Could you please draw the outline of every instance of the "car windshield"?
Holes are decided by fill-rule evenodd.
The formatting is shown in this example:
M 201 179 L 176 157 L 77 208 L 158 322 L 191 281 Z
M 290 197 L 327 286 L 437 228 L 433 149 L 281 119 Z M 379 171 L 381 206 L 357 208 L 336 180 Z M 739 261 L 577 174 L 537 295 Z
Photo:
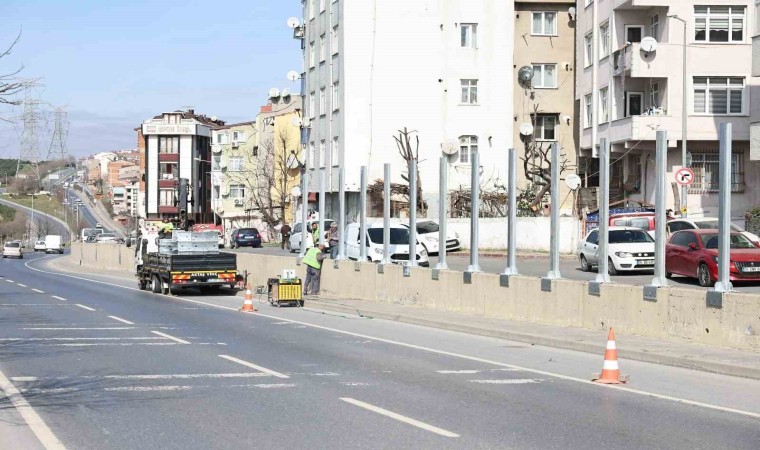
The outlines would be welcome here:
M 18 248 L 20 247 L 20 243 L 16 242 L 10 242 L 5 244 L 5 247 L 12 248 Z
M 719 221 L 717 220 L 712 220 L 696 221 L 694 222 L 698 229 L 718 229 L 719 225 Z M 731 226 L 732 231 L 740 232 L 744 230 L 732 223 Z
M 419 222 L 416 227 L 418 233 L 422 234 L 431 233 L 435 233 L 439 232 L 439 227 L 437 223 L 433 222 Z
M 89 229 L 85 229 L 83 230 L 84 236 L 96 236 L 103 233 L 102 229 L 95 228 L 91 228 Z
M 609 244 L 634 243 L 641 243 L 654 242 L 653 238 L 647 233 L 643 231 L 633 230 L 613 230 L 609 232 Z
M 102 233 L 98 236 L 101 238 L 115 238 L 115 234 L 109 233 Z
M 397 228 L 390 228 L 390 244 L 397 245 L 409 245 L 409 232 L 407 229 Z M 370 240 L 374 243 L 381 244 L 383 243 L 383 228 L 370 228 L 368 232 Z
M 250 229 L 243 229 L 239 230 L 238 234 L 242 236 L 247 236 L 254 235 L 258 234 L 257 230 L 252 228 Z
M 730 234 L 730 249 L 749 249 L 756 248 L 753 243 L 741 234 Z M 714 234 L 703 234 L 701 238 L 705 248 L 710 249 L 718 249 L 719 237 L 717 233 Z

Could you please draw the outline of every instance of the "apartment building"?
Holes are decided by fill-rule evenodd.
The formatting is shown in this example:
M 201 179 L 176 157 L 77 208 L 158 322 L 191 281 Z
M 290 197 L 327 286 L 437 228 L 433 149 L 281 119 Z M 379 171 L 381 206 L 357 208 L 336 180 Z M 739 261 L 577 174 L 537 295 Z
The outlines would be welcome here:
M 449 180 L 451 189 L 469 188 L 472 154 L 477 150 L 485 188 L 506 182 L 506 152 L 513 142 L 513 129 L 507 122 L 513 117 L 513 2 L 489 0 L 386 0 L 382 1 L 306 0 L 303 4 L 303 26 L 296 29 L 295 36 L 302 40 L 304 115 L 308 130 L 304 139 L 310 173 L 310 191 L 318 191 L 320 167 L 326 170 L 328 192 L 338 192 L 338 174 L 341 167 L 345 168 L 348 216 L 358 216 L 361 166 L 368 166 L 370 183 L 383 178 L 383 163 L 392 164 L 393 182 L 403 183 L 406 166 L 393 139 L 403 127 L 414 131 L 419 138 L 419 167 L 423 197 L 429 205 L 428 216 L 436 216 L 438 207 L 439 161 L 444 149 L 453 153 L 449 159 Z M 327 194 L 327 214 L 337 218 L 337 195 Z
M 514 81 L 514 96 L 513 147 L 519 151 L 520 157 L 528 160 L 529 175 L 522 163 L 518 169 L 518 187 L 524 188 L 533 182 L 534 172 L 543 170 L 547 172 L 550 168 L 542 156 L 555 142 L 560 145 L 565 169 L 561 175 L 565 176 L 575 172 L 577 160 L 575 133 L 577 118 L 574 95 L 576 66 L 575 55 L 575 0 L 519 0 L 515 2 L 514 21 L 514 68 L 531 67 L 533 75 L 530 87 L 524 88 Z M 574 199 L 565 183 L 560 183 L 561 209 L 572 211 Z M 534 129 L 531 135 L 525 136 L 520 133 L 520 127 L 527 123 Z
M 577 72 L 576 98 L 580 104 L 582 117 L 578 124 L 582 162 L 582 177 L 590 186 L 598 182 L 597 147 L 601 138 L 609 139 L 612 148 L 610 191 L 612 200 L 630 199 L 653 204 L 655 177 L 655 132 L 662 129 L 668 133 L 667 181 L 674 183 L 673 173 L 682 166 L 682 146 L 686 140 L 688 152 L 686 162 L 697 176 L 687 193 L 688 214 L 695 216 L 716 216 L 718 212 L 718 141 L 719 123 L 733 123 L 732 188 L 732 217 L 741 218 L 747 208 L 757 205 L 760 200 L 760 191 L 751 183 L 760 177 L 760 167 L 750 162 L 750 117 L 757 108 L 758 100 L 751 97 L 758 83 L 752 72 L 752 34 L 756 34 L 756 9 L 753 1 L 689 0 L 666 2 L 654 0 L 582 0 L 578 2 L 576 46 L 579 68 Z M 677 212 L 681 206 L 679 189 L 668 188 L 666 204 Z M 687 118 L 686 136 L 681 130 L 684 114 Z M 682 105 L 685 82 L 686 110 Z M 682 57 L 686 45 L 686 62 Z
M 177 218 L 179 213 L 177 202 L 178 180 L 182 178 L 189 180 L 189 197 L 188 218 L 198 223 L 209 223 L 214 220 L 211 208 L 211 181 L 208 175 L 211 170 L 211 134 L 213 129 L 224 126 L 224 122 L 215 118 L 197 114 L 192 110 L 163 113 L 145 121 L 142 125 L 142 134 L 145 140 L 145 213 L 147 219 Z

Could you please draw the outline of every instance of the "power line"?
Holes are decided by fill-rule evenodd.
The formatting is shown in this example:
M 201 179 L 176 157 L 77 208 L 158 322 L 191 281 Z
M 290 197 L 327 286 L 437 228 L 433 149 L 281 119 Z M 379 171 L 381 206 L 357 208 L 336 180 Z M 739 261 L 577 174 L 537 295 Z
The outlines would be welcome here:
M 68 127 L 67 114 L 63 107 L 59 107 L 55 109 L 55 127 L 48 152 L 46 160 L 50 161 L 60 158 L 61 161 L 67 161 L 68 159 L 67 141 L 68 131 Z

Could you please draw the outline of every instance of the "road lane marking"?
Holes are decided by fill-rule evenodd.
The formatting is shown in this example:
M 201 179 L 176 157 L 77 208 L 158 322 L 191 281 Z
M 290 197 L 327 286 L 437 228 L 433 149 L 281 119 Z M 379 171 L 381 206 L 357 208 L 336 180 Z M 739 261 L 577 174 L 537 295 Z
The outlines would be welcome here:
M 245 366 L 251 368 L 258 370 L 262 372 L 278 378 L 288 379 L 290 377 L 284 374 L 262 367 L 257 365 L 228 355 L 217 355 L 222 358 Z
M 189 390 L 193 388 L 193 386 L 139 386 L 137 387 L 133 386 L 128 387 L 122 387 L 104 388 L 103 391 L 118 392 L 140 392 L 163 391 L 174 391 Z
M 44 293 L 43 291 L 35 288 L 32 288 L 32 291 L 39 293 Z
M 135 327 L 26 327 L 21 330 L 30 330 L 47 331 L 45 330 L 54 331 L 83 330 L 132 330 L 137 328 Z
M 80 304 L 76 304 L 76 306 L 89 311 L 96 311 L 95 309 L 85 305 Z
M 107 316 L 110 318 L 123 323 L 130 325 L 134 325 L 134 323 L 130 321 L 120 318 L 116 316 Z
M 437 373 L 444 374 L 477 374 L 481 372 L 480 370 L 438 370 Z
M 358 400 L 351 398 L 339 398 L 343 401 L 368 410 L 405 423 L 445 437 L 455 438 L 460 437 L 460 435 L 428 424 L 399 414 Z
M 157 331 L 151 331 L 151 333 L 155 334 L 164 338 L 169 339 L 181 344 L 192 344 L 188 341 L 186 341 L 167 334 Z
M 107 343 L 71 343 L 49 344 L 44 344 L 42 345 L 56 347 L 54 346 L 69 347 L 80 347 L 103 346 L 173 346 L 179 344 L 172 342 L 142 342 L 120 343 L 109 342 Z
M 10 279 L 6 279 L 7 282 L 11 283 L 15 283 L 15 281 Z
M 482 380 L 467 380 L 472 383 L 487 384 L 534 384 L 539 383 L 544 380 L 534 379 L 486 379 Z
M 17 285 L 21 287 L 25 287 L 25 288 L 29 286 L 26 285 L 21 283 L 17 283 Z
M 62 301 L 66 301 L 68 300 L 59 296 L 53 295 L 52 294 L 52 298 L 54 298 Z
M 0 342 L 29 341 L 109 341 L 132 340 L 158 340 L 161 338 L 155 337 L 69 337 L 71 338 L 63 337 L 52 337 L 48 338 L 0 338 Z
M 310 323 L 266 314 L 260 312 L 254 315 L 247 315 L 254 320 L 260 317 L 304 325 L 317 329 L 328 331 L 364 339 L 368 339 L 389 344 L 418 350 L 434 354 L 449 356 L 465 360 L 482 363 L 504 368 L 519 370 L 583 384 L 597 389 L 610 389 L 631 394 L 665 400 L 692 406 L 732 413 L 760 419 L 760 413 L 742 410 L 646 391 L 618 385 L 595 383 L 587 379 L 570 376 L 491 360 L 432 348 L 398 341 L 366 335 Z M 29 263 L 53 257 L 49 256 L 26 262 L 24 265 L 31 270 L 55 276 L 65 277 L 98 284 L 134 291 L 143 292 L 138 289 L 118 284 L 39 269 L 29 266 Z M 172 299 L 211 307 L 217 309 L 238 312 L 238 308 L 219 305 L 177 296 L 173 296 Z
M 65 450 L 66 448 L 37 413 L 26 400 L 21 393 L 4 374 L 0 370 L 0 388 L 16 409 L 43 446 L 48 450 Z

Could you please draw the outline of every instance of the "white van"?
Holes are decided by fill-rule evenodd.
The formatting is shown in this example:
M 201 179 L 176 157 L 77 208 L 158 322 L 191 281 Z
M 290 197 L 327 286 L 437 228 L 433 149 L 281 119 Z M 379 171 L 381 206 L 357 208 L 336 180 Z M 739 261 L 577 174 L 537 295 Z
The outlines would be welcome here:
M 409 242 L 409 229 L 399 224 L 390 224 L 390 261 L 397 264 L 407 264 L 409 260 L 410 247 Z M 383 257 L 383 227 L 382 223 L 367 224 L 367 236 L 365 240 L 367 251 L 368 260 L 374 262 L 381 262 Z M 346 254 L 350 260 L 358 260 L 360 256 L 361 244 L 359 223 L 351 223 L 346 226 L 345 239 Z M 419 266 L 429 267 L 428 253 L 418 241 L 416 246 L 416 260 Z
M 302 223 L 300 222 L 293 225 L 290 237 L 287 243 L 287 249 L 292 253 L 300 251 L 302 239 Z M 324 219 L 319 232 L 323 234 L 329 230 L 330 224 L 334 221 L 331 219 Z M 311 237 L 311 231 L 312 223 L 316 222 L 319 223 L 319 220 L 307 220 L 307 228 L 309 236 Z M 313 241 L 307 240 L 305 247 L 309 248 L 313 246 Z
M 62 237 L 59 235 L 45 235 L 45 253 L 54 253 L 63 254 Z

